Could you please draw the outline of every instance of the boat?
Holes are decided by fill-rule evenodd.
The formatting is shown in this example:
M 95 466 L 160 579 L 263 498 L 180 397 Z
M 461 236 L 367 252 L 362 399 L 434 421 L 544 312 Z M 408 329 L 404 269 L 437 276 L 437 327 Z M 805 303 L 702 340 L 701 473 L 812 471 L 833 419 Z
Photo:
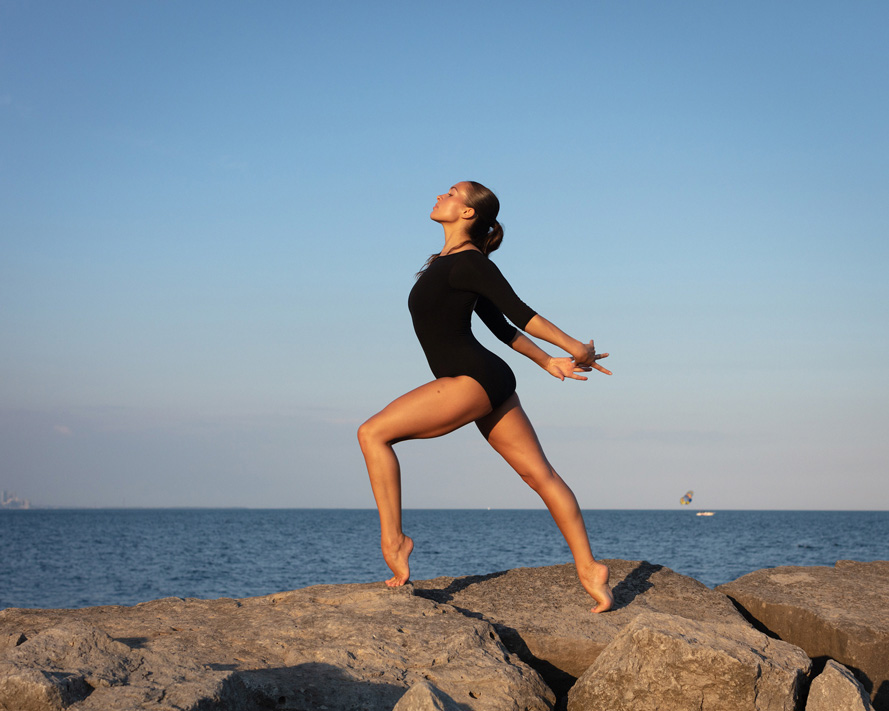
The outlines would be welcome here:
M 707 517 L 714 516 L 716 512 L 710 511 L 698 511 L 697 513 L 696 511 L 696 516 L 702 516 Z

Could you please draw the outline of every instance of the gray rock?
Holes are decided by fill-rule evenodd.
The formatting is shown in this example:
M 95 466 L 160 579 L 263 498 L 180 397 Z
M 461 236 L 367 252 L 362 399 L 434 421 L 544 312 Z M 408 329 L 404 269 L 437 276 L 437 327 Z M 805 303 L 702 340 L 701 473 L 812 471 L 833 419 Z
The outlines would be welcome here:
M 75 711 L 116 711 L 176 709 L 242 711 L 261 709 L 391 710 L 411 687 L 426 683 L 440 692 L 434 698 L 451 700 L 463 711 L 548 711 L 556 698 L 535 671 L 507 652 L 489 623 L 462 615 L 454 609 L 413 595 L 410 586 L 393 591 L 381 584 L 322 586 L 257 598 L 208 600 L 170 598 L 128 607 L 103 607 L 74 610 L 0 610 L 0 637 L 22 633 L 26 642 L 0 650 L 0 709 L 28 711 L 69 708 Z
M 800 648 L 770 638 L 747 625 L 735 622 L 698 622 L 668 614 L 646 612 L 637 616 L 609 645 L 579 679 L 569 694 L 568 711 L 756 711 L 795 711 L 812 662 Z
M 601 614 L 591 614 L 591 600 L 578 581 L 572 564 L 534 568 L 521 568 L 487 575 L 414 581 L 416 594 L 438 602 L 453 605 L 468 615 L 489 621 L 494 626 L 507 648 L 539 672 L 558 695 L 564 695 L 579 676 L 591 665 L 610 642 L 639 614 L 646 611 L 662 612 L 693 620 L 707 620 L 746 624 L 730 600 L 699 582 L 662 566 L 636 561 L 608 560 L 615 599 L 614 610 Z
M 6 655 L 0 663 L 0 708 L 21 711 L 57 710 L 71 707 L 85 711 L 108 711 L 151 707 L 166 708 L 171 704 L 175 708 L 248 709 L 248 695 L 243 685 L 230 672 L 212 671 L 189 661 L 188 654 L 171 659 L 150 651 L 140 652 L 112 639 L 104 632 L 82 621 L 73 619 L 41 631 Z M 152 703 L 161 699 L 168 705 L 159 707 Z
M 125 645 L 112 639 L 99 629 L 74 618 L 60 625 L 40 632 L 8 652 L 4 657 L 7 662 L 48 670 L 54 673 L 78 674 L 92 687 L 118 685 L 135 669 L 143 663 L 142 657 Z
M 781 567 L 756 571 L 717 588 L 734 599 L 761 628 L 781 639 L 801 647 L 811 658 L 832 658 L 852 670 L 861 682 L 878 711 L 889 711 L 889 561 L 866 562 L 838 561 L 835 566 Z
M 833 660 L 828 660 L 823 672 L 812 682 L 806 706 L 806 711 L 873 711 L 873 707 L 862 685 L 847 668 Z
M 138 664 L 129 658 L 129 648 L 115 641 L 99 630 L 73 620 L 66 624 L 41 632 L 11 649 L 0 662 L 0 706 L 12 709 L 63 709 L 87 698 L 97 686 L 109 686 L 119 682 Z

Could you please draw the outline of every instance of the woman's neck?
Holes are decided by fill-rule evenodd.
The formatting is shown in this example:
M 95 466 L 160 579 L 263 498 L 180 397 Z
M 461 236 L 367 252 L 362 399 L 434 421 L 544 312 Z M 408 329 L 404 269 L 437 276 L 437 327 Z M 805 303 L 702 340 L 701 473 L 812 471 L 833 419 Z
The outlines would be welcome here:
M 472 243 L 467 231 L 455 229 L 450 230 L 445 225 L 445 242 L 439 256 L 444 256 L 455 251 L 461 251 L 464 249 L 477 249 Z

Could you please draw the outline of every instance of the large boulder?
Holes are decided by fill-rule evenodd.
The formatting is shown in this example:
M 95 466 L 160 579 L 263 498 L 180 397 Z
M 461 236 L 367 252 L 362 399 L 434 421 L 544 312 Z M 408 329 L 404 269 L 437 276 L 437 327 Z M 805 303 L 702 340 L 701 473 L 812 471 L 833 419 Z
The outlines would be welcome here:
M 666 613 L 687 619 L 748 625 L 728 598 L 697 581 L 662 566 L 639 561 L 605 560 L 610 569 L 615 605 L 612 611 L 602 614 L 590 614 L 592 601 L 580 584 L 573 564 L 533 568 L 520 568 L 493 574 L 455 578 L 445 577 L 413 583 L 417 595 L 454 606 L 469 616 L 484 619 L 492 624 L 508 649 L 540 672 L 558 695 L 563 695 L 605 648 L 636 616 L 646 611 Z
M 828 660 L 822 673 L 817 676 L 811 685 L 806 706 L 806 711 L 873 711 L 873 707 L 862 685 L 847 668 L 833 660 Z
M 40 631 L 7 654 L 0 663 L 0 708 L 12 711 L 33 711 L 75 709 L 102 711 L 149 708 L 190 708 L 203 704 L 202 708 L 248 709 L 256 698 L 232 672 L 208 668 L 184 654 L 169 656 L 147 649 L 134 648 L 113 639 L 103 631 L 73 617 L 56 626 Z
M 75 610 L 5 610 L 0 613 L 0 640 L 14 640 L 0 648 L 0 709 L 15 711 L 118 711 L 175 709 L 244 711 L 262 708 L 390 711 L 406 695 L 402 708 L 548 711 L 556 699 L 537 673 L 505 650 L 490 623 L 465 616 L 451 607 L 412 595 L 410 586 L 392 591 L 381 584 L 321 586 L 259 598 L 208 600 L 165 599 L 129 607 L 104 607 Z
M 861 682 L 878 711 L 889 711 L 889 561 L 865 562 L 840 561 L 834 566 L 780 567 L 756 571 L 717 588 L 733 599 L 760 628 L 778 638 L 801 647 L 813 659 L 832 658 L 852 670 Z
M 773 711 L 796 711 L 812 663 L 800 648 L 773 639 L 747 625 L 730 622 L 701 622 L 662 613 L 646 612 L 639 615 L 620 632 L 579 679 L 569 694 L 568 711 Z

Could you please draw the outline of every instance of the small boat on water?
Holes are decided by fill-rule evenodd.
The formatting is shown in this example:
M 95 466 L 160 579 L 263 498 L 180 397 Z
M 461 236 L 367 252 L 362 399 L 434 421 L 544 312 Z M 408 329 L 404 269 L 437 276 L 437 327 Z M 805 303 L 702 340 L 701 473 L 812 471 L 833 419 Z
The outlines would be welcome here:
M 694 494 L 694 490 L 688 490 L 680 499 L 680 504 L 684 506 L 690 505 L 693 500 Z M 695 516 L 701 516 L 708 517 L 712 516 L 716 513 L 712 511 L 697 511 Z

